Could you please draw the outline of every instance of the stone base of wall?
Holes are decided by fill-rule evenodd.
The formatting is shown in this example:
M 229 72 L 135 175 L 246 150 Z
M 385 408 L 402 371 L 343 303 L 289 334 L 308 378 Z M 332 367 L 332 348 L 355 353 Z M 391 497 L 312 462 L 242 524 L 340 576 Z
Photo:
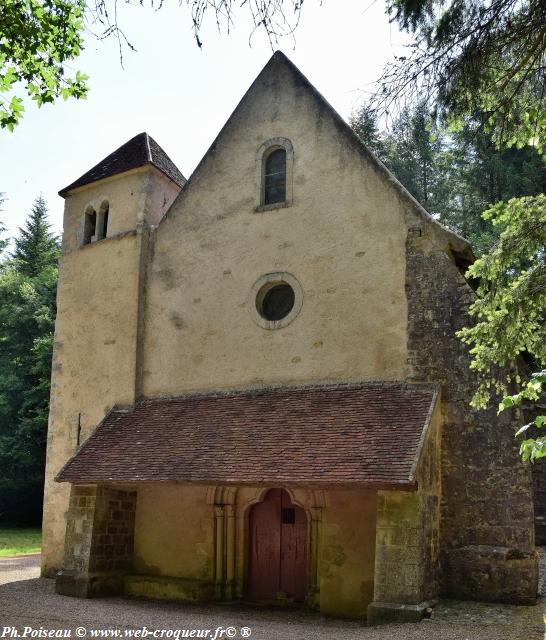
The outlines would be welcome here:
M 215 592 L 213 583 L 203 581 L 170 577 L 132 575 L 124 577 L 124 593 L 129 596 L 142 597 L 146 598 L 186 602 L 209 602 L 215 600 Z
M 436 601 L 430 601 L 417 604 L 402 604 L 378 602 L 372 602 L 368 607 L 368 625 L 371 626 L 381 624 L 403 622 L 418 622 L 423 619 L 426 610 L 436 605 Z
M 61 595 L 73 597 L 86 598 L 107 596 L 120 595 L 123 593 L 123 575 L 103 574 L 97 573 L 93 574 L 87 573 L 82 573 L 75 570 L 62 570 L 57 574 L 55 586 L 55 592 Z
M 454 598 L 521 604 L 535 604 L 538 588 L 538 558 L 536 552 L 527 553 L 506 547 L 483 545 L 473 545 L 444 551 L 445 583 L 445 595 Z

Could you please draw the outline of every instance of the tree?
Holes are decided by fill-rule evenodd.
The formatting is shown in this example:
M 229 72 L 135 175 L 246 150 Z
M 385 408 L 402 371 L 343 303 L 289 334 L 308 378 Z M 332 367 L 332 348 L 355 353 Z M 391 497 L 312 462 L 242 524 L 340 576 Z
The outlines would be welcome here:
M 495 142 L 523 145 L 528 144 L 543 150 L 546 138 L 546 120 L 544 106 L 546 83 L 546 3 L 542 0 L 523 2 L 516 0 L 493 0 L 489 2 L 470 0 L 449 0 L 446 4 L 440 0 L 387 0 L 387 10 L 392 19 L 403 29 L 413 34 L 415 39 L 407 56 L 400 56 L 384 70 L 379 87 L 374 97 L 374 103 L 383 110 L 389 110 L 393 105 L 425 99 L 436 106 L 440 114 L 453 124 L 461 125 L 464 118 L 476 113 L 481 114 L 483 125 L 493 133 Z
M 466 119 L 462 130 L 454 133 L 439 125 L 433 114 L 422 103 L 413 108 L 407 107 L 396 117 L 388 130 L 379 130 L 377 114 L 366 104 L 357 110 L 350 120 L 353 129 L 421 204 L 444 224 L 471 241 L 476 253 L 480 255 L 489 249 L 498 238 L 498 232 L 489 220 L 484 220 L 482 212 L 497 201 L 525 195 L 535 195 L 543 191 L 546 183 L 546 165 L 537 152 L 531 148 L 499 150 L 476 120 Z
M 462 130 L 465 120 L 479 114 L 482 128 L 501 152 L 508 148 L 530 146 L 542 153 L 546 152 L 546 112 L 544 105 L 546 90 L 546 4 L 543 0 L 524 2 L 516 0 L 447 0 L 388 0 L 388 10 L 393 20 L 416 37 L 408 55 L 397 58 L 384 70 L 380 87 L 374 97 L 374 106 L 381 112 L 389 111 L 394 105 L 424 97 L 436 106 L 437 113 L 456 130 Z M 483 215 L 501 232 L 499 242 L 471 268 L 470 275 L 481 278 L 478 300 L 471 310 L 477 325 L 461 332 L 462 339 L 469 344 L 480 383 L 472 403 L 482 407 L 496 390 L 507 393 L 512 382 L 519 382 L 518 374 L 512 372 L 508 364 L 514 356 L 523 355 L 540 370 L 525 381 L 522 392 L 506 396 L 500 406 L 500 411 L 526 399 L 536 400 L 543 391 L 544 352 L 540 345 L 546 318 L 546 279 L 544 275 L 544 259 L 546 243 L 546 198 L 539 195 L 496 204 Z M 521 443 L 522 457 L 532 460 L 545 455 L 544 437 L 529 437 Z M 546 422 L 546 416 L 538 416 L 534 423 L 539 430 Z
M 8 240 L 0 238 L 0 256 L 8 244 Z M 6 199 L 4 193 L 0 191 L 0 214 L 2 211 L 2 206 Z M 6 228 L 4 224 L 0 221 L 0 236 L 4 233 L 5 233 Z
M 0 127 L 12 130 L 20 120 L 24 109 L 23 98 L 18 94 L 23 86 L 28 95 L 39 105 L 53 102 L 60 97 L 66 99 L 70 97 L 81 98 L 86 95 L 86 76 L 77 71 L 72 77 L 67 74 L 67 63 L 77 57 L 82 49 L 82 38 L 84 5 L 82 0 L 0 0 Z
M 357 135 L 372 152 L 380 159 L 384 162 L 386 157 L 385 150 L 383 143 L 383 136 L 379 126 L 376 112 L 365 103 L 352 114 L 349 120 L 349 124 Z
M 0 520 L 39 523 L 43 488 L 53 334 L 56 311 L 57 261 L 59 253 L 56 241 L 47 231 L 46 206 L 39 197 L 28 218 L 25 228 L 15 240 L 19 243 L 18 258 L 5 260 L 0 269 L 0 468 L 2 472 L 0 479 Z M 37 262 L 35 267 L 31 262 L 32 258 Z M 35 235 L 27 235 L 32 229 Z
M 48 211 L 45 199 L 41 195 L 36 198 L 24 228 L 19 229 L 19 236 L 15 238 L 15 246 L 12 256 L 16 263 L 18 273 L 31 277 L 35 277 L 44 271 L 48 266 L 56 265 L 59 257 L 59 246 L 57 238 L 50 231 L 50 225 L 47 219 Z
M 477 299 L 470 310 L 477 321 L 475 325 L 461 330 L 458 335 L 470 346 L 473 358 L 472 365 L 478 376 L 479 386 L 473 400 L 477 407 L 484 407 L 493 393 L 505 394 L 499 410 L 521 404 L 524 399 L 537 400 L 546 384 L 546 371 L 541 371 L 531 376 L 520 393 L 509 395 L 511 385 L 520 383 L 520 369 L 510 365 L 519 358 L 532 356 L 535 366 L 544 366 L 546 359 L 546 195 L 542 194 L 533 197 L 519 198 L 499 203 L 485 212 L 484 216 L 501 229 L 499 240 L 493 249 L 474 263 L 468 273 L 480 282 Z M 546 456 L 546 437 L 526 439 L 521 445 L 524 458 L 532 460 Z M 539 429 L 546 424 L 545 416 L 538 416 L 534 421 L 534 426 Z M 525 428 L 517 433 L 524 434 Z

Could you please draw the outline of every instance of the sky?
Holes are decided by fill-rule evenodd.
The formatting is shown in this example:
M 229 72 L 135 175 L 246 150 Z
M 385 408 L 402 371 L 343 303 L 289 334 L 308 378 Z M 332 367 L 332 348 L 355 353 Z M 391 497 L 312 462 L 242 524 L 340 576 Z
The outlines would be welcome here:
M 160 10 L 122 3 L 119 21 L 136 51 L 124 50 L 122 67 L 116 38 L 100 40 L 90 33 L 86 35 L 85 51 L 70 66 L 90 75 L 88 99 L 62 101 L 39 108 L 27 100 L 25 117 L 13 133 L 0 129 L 0 190 L 7 198 L 0 216 L 12 236 L 22 224 L 36 197 L 42 193 L 48 204 L 53 231 L 61 233 L 64 202 L 57 193 L 134 135 L 146 131 L 160 144 L 186 177 L 190 175 L 245 92 L 274 51 L 265 34 L 256 31 L 249 44 L 252 23 L 244 8 L 236 11 L 234 28 L 219 34 L 212 14 L 200 35 L 203 45 L 201 49 L 196 45 L 191 28 L 191 16 L 183 0 L 166 0 Z M 275 47 L 286 54 L 345 119 L 362 103 L 382 69 L 407 40 L 386 17 L 382 0 L 306 0 L 294 38 L 284 38 Z

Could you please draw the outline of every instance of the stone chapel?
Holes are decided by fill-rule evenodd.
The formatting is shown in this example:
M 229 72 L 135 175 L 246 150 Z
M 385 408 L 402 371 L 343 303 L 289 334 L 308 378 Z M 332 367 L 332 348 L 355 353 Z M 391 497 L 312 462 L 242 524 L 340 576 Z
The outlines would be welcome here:
M 537 591 L 531 473 L 519 460 L 514 415 L 472 410 L 468 404 L 474 384 L 467 351 L 454 334 L 468 322 L 467 309 L 475 294 L 463 274 L 474 258 L 469 243 L 434 220 L 371 153 L 321 95 L 282 53 L 276 52 L 252 84 L 188 181 L 149 134 L 137 135 L 59 193 L 66 199 L 53 365 L 45 496 L 43 574 L 56 577 L 57 593 L 81 597 L 121 594 L 186 601 L 254 601 L 267 604 L 299 603 L 327 614 L 379 621 L 418 620 L 440 595 L 516 603 L 534 603 Z

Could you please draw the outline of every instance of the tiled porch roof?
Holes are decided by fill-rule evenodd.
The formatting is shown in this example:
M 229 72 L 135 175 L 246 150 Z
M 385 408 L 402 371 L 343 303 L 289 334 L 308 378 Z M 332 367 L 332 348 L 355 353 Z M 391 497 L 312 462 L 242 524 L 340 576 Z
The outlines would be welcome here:
M 436 390 L 433 386 L 396 383 L 363 383 L 350 385 L 272 389 L 213 395 L 199 395 L 143 401 L 130 410 L 112 410 L 99 425 L 93 434 L 59 473 L 57 480 L 78 483 L 137 482 L 175 481 L 209 483 L 323 485 L 329 484 L 391 486 L 412 485 L 422 443 L 436 399 Z

